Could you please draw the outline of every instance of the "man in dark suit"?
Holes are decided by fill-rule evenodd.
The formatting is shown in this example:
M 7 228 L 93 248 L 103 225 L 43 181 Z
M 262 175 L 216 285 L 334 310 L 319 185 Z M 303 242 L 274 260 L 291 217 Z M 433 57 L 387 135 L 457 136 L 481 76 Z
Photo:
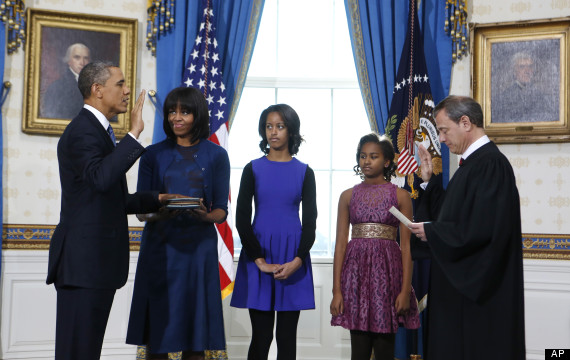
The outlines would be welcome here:
M 130 133 L 116 144 L 108 119 L 127 111 L 130 91 L 126 84 L 121 70 L 109 63 L 95 62 L 85 66 L 80 73 L 78 84 L 85 103 L 84 107 L 66 128 L 59 141 L 57 150 L 62 194 L 60 220 L 51 239 L 47 279 L 47 284 L 54 283 L 57 291 L 56 346 L 55 360 L 82 360 L 99 359 L 105 330 L 115 291 L 126 283 L 129 263 L 129 243 L 127 213 L 146 213 L 158 210 L 163 202 L 174 196 L 155 192 L 129 194 L 125 174 L 145 149 L 137 140 L 144 127 L 142 114 L 145 92 L 141 92 L 132 112 Z
M 61 77 L 50 84 L 41 98 L 40 117 L 47 118 L 72 119 L 79 112 L 83 105 L 83 98 L 77 86 L 79 74 L 84 66 L 88 64 L 91 60 L 89 48 L 83 44 L 76 43 L 69 46 L 63 61 L 67 66 Z

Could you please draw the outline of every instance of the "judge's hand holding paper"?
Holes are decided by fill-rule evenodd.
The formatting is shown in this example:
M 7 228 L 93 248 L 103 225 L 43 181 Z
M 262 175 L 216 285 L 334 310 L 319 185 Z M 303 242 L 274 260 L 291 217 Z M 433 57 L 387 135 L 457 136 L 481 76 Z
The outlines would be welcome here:
M 421 240 L 425 242 L 427 239 L 424 229 L 424 224 L 423 222 L 421 223 L 412 223 L 408 224 L 408 226 L 411 230 L 413 234 Z
M 396 208 L 393 205 L 389 210 L 397 219 L 409 228 L 411 229 L 412 233 L 413 233 L 419 238 L 423 241 L 427 241 L 427 239 L 424 230 L 423 222 L 421 223 L 414 223 L 411 221 L 403 214 Z

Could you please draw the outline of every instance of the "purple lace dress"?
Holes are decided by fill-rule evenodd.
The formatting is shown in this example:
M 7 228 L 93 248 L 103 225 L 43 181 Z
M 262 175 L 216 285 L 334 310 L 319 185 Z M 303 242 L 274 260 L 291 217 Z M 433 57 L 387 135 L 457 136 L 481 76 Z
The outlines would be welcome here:
M 377 238 L 354 238 L 348 243 L 341 274 L 341 288 L 344 304 L 344 314 L 332 317 L 331 325 L 341 326 L 350 330 L 358 330 L 379 333 L 395 333 L 400 325 L 410 329 L 415 329 L 420 326 L 416 296 L 412 287 L 410 298 L 410 309 L 406 315 L 398 315 L 395 308 L 395 301 L 401 290 L 403 272 L 401 251 L 397 242 L 393 240 Z M 349 209 L 351 224 L 368 223 L 379 223 L 399 227 L 399 221 L 388 211 L 391 206 L 397 206 L 397 186 L 390 183 L 379 185 L 372 185 L 361 183 L 353 188 Z

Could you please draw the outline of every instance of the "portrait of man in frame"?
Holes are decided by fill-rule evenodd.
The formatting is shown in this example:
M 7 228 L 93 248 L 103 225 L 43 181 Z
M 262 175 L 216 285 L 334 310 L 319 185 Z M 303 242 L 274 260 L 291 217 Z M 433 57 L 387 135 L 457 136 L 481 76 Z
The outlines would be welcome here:
M 500 42 L 493 43 L 491 51 L 491 123 L 529 123 L 558 121 L 560 102 L 559 98 L 560 92 L 560 42 L 554 39 L 545 39 L 541 40 Z
M 61 135 L 69 122 L 79 113 L 83 105 L 83 100 L 77 85 L 78 76 L 84 66 L 95 60 L 109 62 L 120 67 L 124 74 L 126 84 L 132 91 L 136 91 L 137 51 L 137 19 L 133 19 L 54 11 L 28 7 L 26 29 L 28 36 L 26 43 L 25 84 L 23 107 L 22 131 L 29 134 L 50 135 Z M 129 102 L 128 111 L 111 119 L 116 138 L 120 140 L 130 130 L 130 111 L 135 101 L 131 98 Z
M 118 65 L 120 50 L 120 34 L 53 27 L 46 26 L 43 30 L 40 57 L 40 89 L 39 112 L 37 116 L 43 118 L 72 119 L 83 106 L 83 100 L 77 85 L 77 80 L 80 70 L 88 63 L 95 60 L 108 61 Z
M 565 18 L 530 20 L 498 23 L 470 24 L 472 77 L 471 82 L 473 98 L 481 104 L 484 115 L 484 128 L 487 135 L 497 143 L 538 143 L 570 141 L 570 109 L 569 105 L 570 63 L 570 17 Z

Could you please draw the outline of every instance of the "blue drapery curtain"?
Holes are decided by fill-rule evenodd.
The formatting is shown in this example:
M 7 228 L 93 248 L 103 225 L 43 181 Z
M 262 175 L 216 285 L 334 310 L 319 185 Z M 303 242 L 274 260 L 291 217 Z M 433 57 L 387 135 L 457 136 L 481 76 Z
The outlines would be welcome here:
M 382 135 L 385 131 L 385 124 L 388 116 L 398 64 L 405 38 L 408 13 L 408 2 L 399 0 L 345 0 L 345 4 L 352 47 L 360 86 L 369 121 L 372 129 Z
M 418 15 L 422 32 L 425 57 L 430 79 L 430 84 L 435 105 L 449 95 L 451 77 L 452 61 L 452 44 L 451 37 L 444 31 L 444 25 L 446 18 L 445 5 L 445 1 L 439 0 L 422 0 L 418 10 Z M 445 187 L 449 180 L 449 149 L 445 144 L 441 144 L 442 148 L 442 180 Z
M 223 81 L 226 86 L 227 96 L 230 112 L 230 125 L 235 115 L 248 70 L 260 23 L 264 0 L 235 0 L 231 1 L 217 0 L 211 0 L 216 15 L 213 20 L 216 27 L 217 38 L 222 66 Z M 200 1 L 194 0 L 176 1 L 174 28 L 170 32 L 161 36 L 157 43 L 157 106 L 161 106 L 163 100 L 170 90 L 181 85 L 183 72 L 198 32 L 202 15 L 200 11 Z M 153 143 L 163 140 L 165 136 L 162 126 L 162 108 L 157 108 L 155 117 Z
M 345 0 L 345 4 L 352 46 L 359 82 L 371 129 L 381 134 L 385 133 L 385 128 L 393 93 L 395 78 L 406 34 L 406 26 L 408 19 L 408 1 L 396 0 Z M 445 12 L 445 0 L 421 0 L 418 9 L 418 14 L 423 37 L 423 42 L 433 98 L 436 104 L 449 94 L 452 62 L 452 47 L 451 38 L 444 32 Z M 443 183 L 447 184 L 449 177 L 449 153 L 447 147 L 442 145 Z
M 452 59 L 452 44 L 451 37 L 444 31 L 444 25 L 446 18 L 445 5 L 445 1 L 441 0 L 422 0 L 418 9 L 418 18 L 423 38 L 423 43 L 426 62 L 429 74 L 433 99 L 436 104 L 445 98 L 449 93 L 451 77 Z
M 368 116 L 373 130 L 383 133 L 388 116 L 389 108 L 392 98 L 395 78 L 406 34 L 406 26 L 408 19 L 408 1 L 396 0 L 344 0 L 347 14 L 352 46 L 360 85 Z M 422 0 L 418 9 L 418 14 L 422 31 L 427 64 L 432 90 L 432 94 L 436 103 L 448 95 L 450 82 L 452 61 L 451 54 L 451 38 L 444 32 L 445 10 L 445 2 L 440 0 Z

